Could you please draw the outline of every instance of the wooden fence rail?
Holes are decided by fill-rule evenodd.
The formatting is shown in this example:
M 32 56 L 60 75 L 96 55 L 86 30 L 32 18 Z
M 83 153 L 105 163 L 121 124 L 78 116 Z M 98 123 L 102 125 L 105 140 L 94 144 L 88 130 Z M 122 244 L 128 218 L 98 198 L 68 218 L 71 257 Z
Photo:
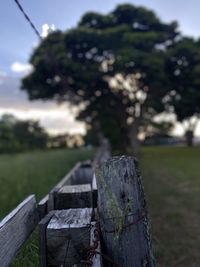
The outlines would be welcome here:
M 134 158 L 124 156 L 110 159 L 110 148 L 106 141 L 104 146 L 99 149 L 93 161 L 78 162 L 70 172 L 37 204 L 34 196 L 31 196 L 26 199 L 0 223 L 0 267 L 8 267 L 18 251 L 38 224 L 39 221 L 39 248 L 40 267 L 46 267 L 50 266 L 59 267 L 73 266 L 80 267 L 90 266 L 97 267 L 107 266 L 134 267 L 153 267 L 153 261 L 151 243 L 149 232 L 148 218 L 145 198 L 137 163 Z
M 12 261 L 15 257 L 18 251 L 24 243 L 28 238 L 37 225 L 39 218 L 38 212 L 36 204 L 36 200 L 34 194 L 28 197 L 0 222 L 0 267 L 7 267 Z

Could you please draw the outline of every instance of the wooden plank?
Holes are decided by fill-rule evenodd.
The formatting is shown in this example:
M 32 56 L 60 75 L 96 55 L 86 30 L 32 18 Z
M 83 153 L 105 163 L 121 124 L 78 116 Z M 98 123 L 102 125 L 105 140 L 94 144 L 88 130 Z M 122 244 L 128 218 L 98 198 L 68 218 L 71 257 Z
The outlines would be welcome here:
M 93 171 L 91 161 L 85 161 L 84 163 L 83 161 L 79 168 L 76 169 L 75 174 L 73 177 L 72 182 L 71 184 L 73 185 L 82 184 L 86 184 L 90 183 L 91 185 L 93 176 Z
M 67 210 L 55 211 L 55 213 L 51 219 L 47 227 L 47 232 L 46 234 L 47 238 L 48 260 L 48 265 L 59 266 L 61 265 L 66 266 L 72 266 L 75 264 L 80 264 L 86 257 L 87 252 L 90 245 L 90 226 L 92 213 L 92 209 L 87 208 L 83 209 L 71 209 Z
M 21 203 L 9 214 L 0 222 L 0 267 L 7 267 L 15 257 L 18 251 L 30 235 L 35 228 L 38 222 L 38 218 L 39 218 L 37 209 L 35 196 L 33 195 L 28 197 Z
M 54 211 L 52 211 L 46 215 L 39 223 L 39 266 L 42 267 L 47 267 L 48 265 L 47 258 L 46 235 L 46 229 L 49 222 L 54 214 Z
M 48 209 L 48 203 L 49 195 L 47 195 L 43 198 L 42 198 L 38 204 L 39 219 L 41 220 L 47 213 Z
M 55 194 L 61 187 L 65 185 L 69 185 L 72 184 L 72 181 L 74 178 L 75 173 L 78 168 L 80 168 L 81 164 L 79 161 L 71 170 L 68 174 L 66 174 L 60 182 L 50 191 L 47 206 L 48 212 L 55 209 Z
M 81 208 L 92 207 L 92 191 L 91 186 L 90 184 L 86 184 L 80 185 L 82 184 L 78 185 L 74 185 L 64 186 L 58 190 L 55 194 L 55 209 L 57 210 L 75 208 Z
M 135 267 L 146 266 L 150 267 L 154 266 L 152 254 L 151 245 L 145 199 L 137 162 L 133 157 L 122 156 L 113 158 L 104 163 L 102 163 L 100 167 L 96 169 L 96 173 L 98 189 L 98 201 L 99 215 L 105 252 L 115 263 L 124 267 Z

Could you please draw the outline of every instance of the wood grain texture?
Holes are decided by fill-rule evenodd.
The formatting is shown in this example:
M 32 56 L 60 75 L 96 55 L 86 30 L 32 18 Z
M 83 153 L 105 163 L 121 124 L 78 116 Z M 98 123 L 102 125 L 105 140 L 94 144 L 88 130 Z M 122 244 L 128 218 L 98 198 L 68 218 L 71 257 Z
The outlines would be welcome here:
M 33 195 L 28 197 L 21 203 L 9 214 L 0 222 L 0 267 L 7 267 L 15 257 L 18 251 L 24 243 L 28 238 L 37 225 L 39 217 L 36 202 L 35 196 Z
M 49 222 L 54 214 L 54 211 L 50 211 L 39 223 L 39 266 L 42 267 L 46 267 L 48 266 L 47 255 L 47 249 L 46 232 L 47 226 Z
M 102 163 L 100 167 L 96 169 L 96 173 L 98 189 L 98 205 L 101 228 L 103 235 L 103 241 L 105 248 L 105 253 L 115 262 L 124 267 L 142 267 L 140 266 L 152 267 L 153 263 L 151 247 L 151 242 L 149 233 L 148 220 L 146 210 L 146 203 L 137 162 L 133 157 L 122 156 L 113 158 L 104 163 Z
M 78 184 L 80 185 L 63 186 L 59 191 L 55 193 L 55 209 L 57 210 L 73 208 L 81 208 L 92 207 L 92 192 L 91 185 L 89 184 L 82 184 L 84 185 Z
M 84 208 L 86 209 L 72 209 L 59 211 L 55 211 L 54 215 L 51 219 L 47 227 L 47 238 L 48 260 L 48 264 L 57 266 L 61 265 L 68 266 L 72 266 L 75 264 L 80 264 L 81 260 L 85 259 L 87 250 L 90 245 L 90 226 L 92 213 L 92 209 Z

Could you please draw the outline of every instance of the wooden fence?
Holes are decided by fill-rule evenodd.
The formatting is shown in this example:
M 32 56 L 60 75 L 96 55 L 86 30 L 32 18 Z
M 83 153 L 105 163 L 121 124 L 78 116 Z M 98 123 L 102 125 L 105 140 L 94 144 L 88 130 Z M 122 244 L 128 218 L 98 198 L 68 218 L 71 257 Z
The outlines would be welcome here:
M 37 204 L 34 195 L 28 197 L 14 210 L 4 219 L 0 223 L 0 267 L 7 267 L 13 260 L 19 250 L 35 228 L 39 225 L 39 251 L 40 267 L 73 266 L 88 266 L 99 267 L 106 266 L 141 267 L 145 266 L 150 267 L 154 266 L 152 253 L 147 211 L 145 198 L 140 175 L 138 169 L 137 162 L 134 158 L 125 156 L 110 158 L 109 146 L 105 143 L 98 151 L 93 161 L 78 162 L 72 170 Z

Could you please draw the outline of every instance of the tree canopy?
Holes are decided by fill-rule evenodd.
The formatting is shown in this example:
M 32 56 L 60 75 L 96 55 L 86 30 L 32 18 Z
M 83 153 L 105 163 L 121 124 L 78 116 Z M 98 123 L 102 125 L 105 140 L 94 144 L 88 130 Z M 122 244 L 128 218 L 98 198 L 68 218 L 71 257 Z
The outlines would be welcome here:
M 47 134 L 37 121 L 27 120 L 28 121 L 23 121 L 17 120 L 14 116 L 9 114 L 4 114 L 6 115 L 3 115 L 0 121 L 0 153 L 18 152 L 21 151 L 34 149 L 38 148 L 41 149 L 46 147 L 47 146 L 48 136 Z
M 173 108 L 173 112 L 176 114 L 177 120 L 185 124 L 186 137 L 188 137 L 188 144 L 192 146 L 192 140 L 195 128 L 199 118 L 200 114 L 200 41 L 195 41 L 190 38 L 183 38 L 169 48 L 166 64 L 166 72 L 168 75 L 168 80 L 170 83 L 171 90 L 168 95 L 164 98 L 166 104 L 169 108 Z
M 28 94 L 30 99 L 54 99 L 58 101 L 68 101 L 73 105 L 78 105 L 80 110 L 78 118 L 86 122 L 89 127 L 103 133 L 112 140 L 123 140 L 125 144 L 130 143 L 136 153 L 138 149 L 138 143 L 137 138 L 141 125 L 146 117 L 151 118 L 155 115 L 166 110 L 167 106 L 165 100 L 171 90 L 171 84 L 166 78 L 166 65 L 171 63 L 166 63 L 166 51 L 171 48 L 181 39 L 176 22 L 164 23 L 158 18 L 154 12 L 145 8 L 127 4 L 117 6 L 115 10 L 105 15 L 93 12 L 86 13 L 76 27 L 63 33 L 58 31 L 50 34 L 34 51 L 30 61 L 34 68 L 33 72 L 23 79 L 22 87 Z

